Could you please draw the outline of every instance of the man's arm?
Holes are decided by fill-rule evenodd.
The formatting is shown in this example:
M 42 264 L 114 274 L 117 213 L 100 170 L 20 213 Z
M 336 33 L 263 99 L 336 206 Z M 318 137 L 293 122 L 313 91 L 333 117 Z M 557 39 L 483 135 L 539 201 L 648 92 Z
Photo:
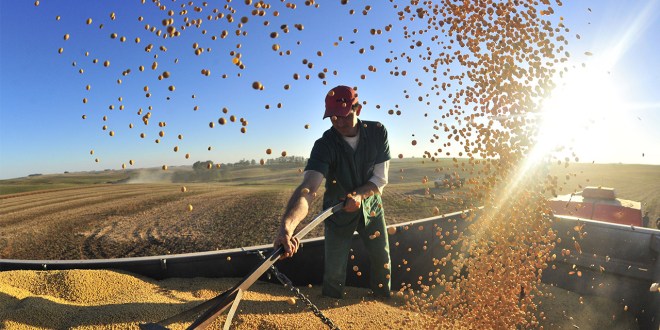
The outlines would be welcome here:
M 320 172 L 310 170 L 305 171 L 303 181 L 294 191 L 289 201 L 285 212 L 281 220 L 281 224 L 274 242 L 275 247 L 282 245 L 285 251 L 282 256 L 282 258 L 290 257 L 297 252 L 299 241 L 293 238 L 295 230 L 298 225 L 307 215 L 311 203 L 324 177 Z

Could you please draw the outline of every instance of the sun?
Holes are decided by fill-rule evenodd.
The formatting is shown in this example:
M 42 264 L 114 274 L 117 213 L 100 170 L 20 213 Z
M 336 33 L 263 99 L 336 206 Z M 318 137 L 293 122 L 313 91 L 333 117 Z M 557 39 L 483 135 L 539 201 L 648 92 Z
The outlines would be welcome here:
M 542 168 L 546 164 L 558 161 L 563 163 L 587 161 L 599 155 L 610 154 L 625 146 L 625 141 L 619 129 L 628 126 L 620 124 L 626 119 L 625 108 L 617 84 L 625 84 L 625 82 L 615 82 L 606 66 L 591 62 L 591 66 L 575 70 L 556 79 L 557 86 L 547 99 L 541 100 L 539 112 L 526 115 L 527 122 L 533 125 L 531 139 L 534 143 L 527 156 L 507 183 L 498 205 L 505 205 L 506 201 L 520 191 L 518 186 L 535 173 L 534 169 Z
M 550 156 L 565 158 L 569 157 L 572 161 L 587 160 L 615 148 L 621 139 L 612 139 L 615 135 L 620 134 L 619 129 L 625 110 L 621 95 L 619 86 L 625 82 L 616 82 L 605 67 L 594 63 L 592 66 L 569 72 L 559 80 L 559 84 L 551 94 L 549 98 L 543 101 L 540 112 L 537 117 L 538 133 L 536 137 L 536 145 L 530 156 L 536 160 Z

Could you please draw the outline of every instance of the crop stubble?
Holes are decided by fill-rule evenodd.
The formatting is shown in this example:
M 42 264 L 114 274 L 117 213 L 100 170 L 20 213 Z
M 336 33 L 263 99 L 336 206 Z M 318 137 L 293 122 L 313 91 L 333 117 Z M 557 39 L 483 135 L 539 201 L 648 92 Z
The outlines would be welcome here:
M 182 194 L 180 184 L 106 184 L 3 195 L 0 205 L 0 258 L 33 259 L 82 259 L 142 256 L 215 250 L 270 243 L 293 186 L 271 185 L 228 185 L 217 183 L 186 184 L 187 192 Z M 439 215 L 465 209 L 469 202 L 456 198 L 461 189 L 434 188 L 433 180 L 445 174 L 431 164 L 417 163 L 396 162 L 390 172 L 390 182 L 383 194 L 384 205 L 387 223 L 394 224 L 434 216 L 434 208 L 438 207 Z M 581 185 L 601 185 L 616 187 L 620 198 L 641 201 L 651 220 L 648 226 L 653 227 L 657 214 L 657 166 L 577 164 L 567 169 L 557 167 L 551 172 L 565 182 L 559 182 L 564 189 L 558 193 L 569 193 Z M 321 210 L 323 188 L 310 207 L 308 219 Z M 323 228 L 318 226 L 308 237 L 323 236 Z M 187 204 L 195 206 L 192 212 L 187 211 Z M 460 173 L 462 178 L 470 178 L 466 173 Z M 425 178 L 429 179 L 426 184 L 419 184 Z
M 217 184 L 189 184 L 185 193 L 181 193 L 181 186 L 174 184 L 117 184 L 111 185 L 86 186 L 75 189 L 58 190 L 36 194 L 27 193 L 4 196 L 0 211 L 0 258 L 21 259 L 85 259 L 130 257 L 195 252 L 264 244 L 271 242 L 292 189 L 275 186 L 233 186 Z M 387 188 L 383 196 L 388 223 L 396 223 L 432 216 L 430 205 L 439 205 L 442 201 L 433 197 Z M 321 211 L 323 189 L 311 205 L 308 218 Z M 323 228 L 318 226 L 308 237 L 323 236 Z M 458 206 L 447 202 L 445 213 L 458 210 Z M 186 210 L 189 204 L 194 206 L 192 211 Z

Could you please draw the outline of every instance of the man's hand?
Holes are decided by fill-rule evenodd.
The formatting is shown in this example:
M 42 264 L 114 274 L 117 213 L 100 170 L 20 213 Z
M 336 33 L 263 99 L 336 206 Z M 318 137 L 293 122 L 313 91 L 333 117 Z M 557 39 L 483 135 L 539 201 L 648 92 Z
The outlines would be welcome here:
M 299 240 L 290 233 L 284 229 L 280 229 L 276 238 L 274 242 L 274 248 L 278 248 L 281 245 L 284 249 L 284 253 L 280 257 L 280 259 L 284 259 L 293 256 L 297 251 L 299 247 Z
M 348 194 L 344 204 L 343 210 L 346 212 L 354 212 L 360 209 L 362 201 L 362 195 L 361 195 L 354 192 L 352 194 Z

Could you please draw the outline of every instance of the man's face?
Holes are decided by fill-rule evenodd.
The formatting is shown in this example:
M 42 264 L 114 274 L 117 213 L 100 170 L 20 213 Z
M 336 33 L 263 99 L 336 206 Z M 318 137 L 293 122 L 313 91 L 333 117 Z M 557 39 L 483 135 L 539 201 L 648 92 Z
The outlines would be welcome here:
M 357 125 L 358 121 L 358 117 L 360 109 L 354 106 L 347 116 L 342 117 L 334 116 L 331 117 L 332 126 L 343 136 L 348 137 L 352 137 L 357 135 L 358 129 Z

